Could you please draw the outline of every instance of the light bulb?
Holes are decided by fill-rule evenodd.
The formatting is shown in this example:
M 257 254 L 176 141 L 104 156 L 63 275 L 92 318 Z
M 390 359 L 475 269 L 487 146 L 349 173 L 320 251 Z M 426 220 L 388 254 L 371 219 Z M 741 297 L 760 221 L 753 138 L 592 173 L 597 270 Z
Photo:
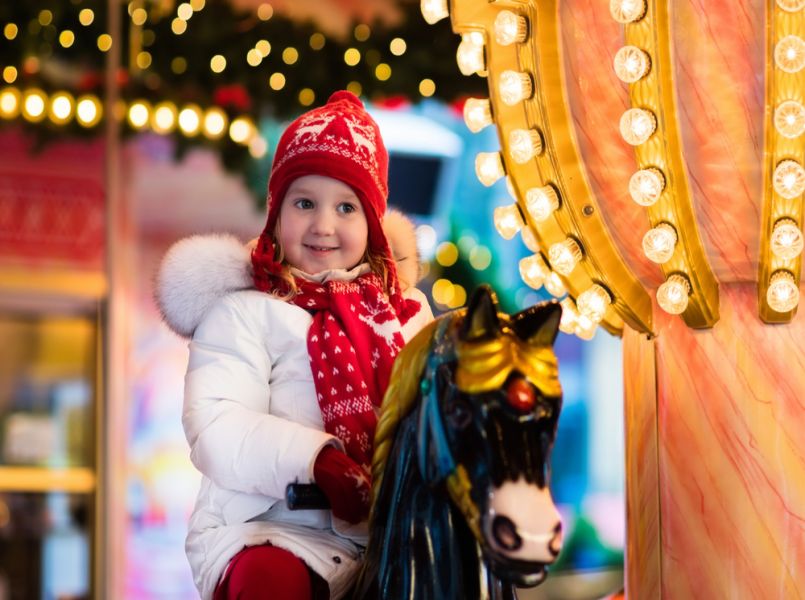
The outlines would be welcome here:
M 148 123 L 150 119 L 150 109 L 148 104 L 143 101 L 136 101 L 130 105 L 127 115 L 128 123 L 136 130 L 144 128 Z
M 213 107 L 206 111 L 203 121 L 203 131 L 205 136 L 211 139 L 217 139 L 223 136 L 226 130 L 227 124 L 227 116 L 221 109 Z
M 805 5 L 805 0 L 777 0 L 777 5 L 783 10 L 789 12 L 796 12 L 802 9 Z
M 769 305 L 774 311 L 782 313 L 793 310 L 798 305 L 799 299 L 799 289 L 793 276 L 790 272 L 783 270 L 778 270 L 772 274 L 766 296 L 766 299 Z
M 164 102 L 155 106 L 152 115 L 152 129 L 157 133 L 162 134 L 166 134 L 172 131 L 176 125 L 176 109 L 175 105 L 169 102 Z
M 566 334 L 570 334 L 574 333 L 579 314 L 573 301 L 570 297 L 565 297 L 560 303 L 562 310 L 559 327 L 559 330 Z
M 25 119 L 32 122 L 38 122 L 45 118 L 46 114 L 45 110 L 47 97 L 43 91 L 34 89 L 25 92 L 23 96 L 22 105 L 22 114 Z
M 7 119 L 11 119 L 16 117 L 20 111 L 21 99 L 21 94 L 16 88 L 10 87 L 5 87 L 0 93 L 0 117 Z
M 580 314 L 585 316 L 595 323 L 600 322 L 603 318 L 607 309 L 612 302 L 612 298 L 609 292 L 602 285 L 595 284 L 579 295 L 577 299 L 577 307 Z
M 179 112 L 178 119 L 178 125 L 183 134 L 187 136 L 194 136 L 201 130 L 201 121 L 202 115 L 201 110 L 198 106 L 192 105 L 188 105 Z
M 660 223 L 645 234 L 642 241 L 643 251 L 648 259 L 658 264 L 663 264 L 670 260 L 673 255 L 678 237 L 675 228 L 671 225 L 667 223 Z
M 456 56 L 459 69 L 463 75 L 471 75 L 484 69 L 484 48 L 483 35 L 478 32 L 473 32 L 462 35 L 462 40 L 458 47 Z
M 519 269 L 520 275 L 525 283 L 534 289 L 538 289 L 542 287 L 545 279 L 550 271 L 539 253 L 524 258 L 519 261 Z
M 640 170 L 633 174 L 629 183 L 629 191 L 632 198 L 636 203 L 642 206 L 651 206 L 658 200 L 665 186 L 665 180 L 661 171 L 655 168 L 649 168 Z
M 541 223 L 547 220 L 553 212 L 559 208 L 559 200 L 555 189 L 549 185 L 538 188 L 531 188 L 526 193 L 525 203 L 528 212 L 535 222 Z
M 545 289 L 554 297 L 560 297 L 566 294 L 566 289 L 561 279 L 557 273 L 551 272 L 546 278 L 544 284 Z
M 597 328 L 597 323 L 585 315 L 580 314 L 577 318 L 574 330 L 574 333 L 581 339 L 589 341 L 593 338 Z
M 244 145 L 248 145 L 248 143 L 254 134 L 256 130 L 254 125 L 250 119 L 243 117 L 238 117 L 231 122 L 229 129 L 230 138 L 236 143 Z
M 643 143 L 649 139 L 656 129 L 656 118 L 654 114 L 648 110 L 637 108 L 633 108 L 624 112 L 620 120 L 620 132 L 624 140 L 631 145 L 635 146 Z
M 499 80 L 499 91 L 502 101 L 507 105 L 512 106 L 523 100 L 530 98 L 533 92 L 533 84 L 530 75 L 527 73 L 510 70 L 506 70 L 501 73 Z
M 516 164 L 525 164 L 535 155 L 540 154 L 543 150 L 543 143 L 540 133 L 534 129 L 513 129 L 509 135 L 509 152 L 512 159 Z
M 776 45 L 774 51 L 774 58 L 776 66 L 787 73 L 795 73 L 801 70 L 805 64 L 805 42 L 797 36 L 793 35 L 789 35 L 781 39 Z
M 516 43 L 521 43 L 525 40 L 527 33 L 527 23 L 525 18 L 509 10 L 501 10 L 495 18 L 494 24 L 495 38 L 497 43 L 503 46 L 507 46 Z
M 549 249 L 548 257 L 552 268 L 557 272 L 563 275 L 567 275 L 571 273 L 582 257 L 582 250 L 578 243 L 573 239 L 568 237 L 564 241 L 553 244 Z
M 657 302 L 664 311 L 670 314 L 681 314 L 687 307 L 689 299 L 690 289 L 690 284 L 685 276 L 677 274 L 673 274 L 662 284 L 659 287 L 656 294 Z
M 65 92 L 61 92 L 52 96 L 50 104 L 50 117 L 53 122 L 59 124 L 63 124 L 69 121 L 73 114 L 74 106 L 74 101 L 71 95 Z
M 506 174 L 505 173 L 499 152 L 481 152 L 476 155 L 475 165 L 476 175 L 483 185 L 490 186 Z
M 420 6 L 423 17 L 428 24 L 432 25 L 449 15 L 448 11 L 447 0 L 421 0 Z
M 530 227 L 524 227 L 521 231 L 521 238 L 525 246 L 532 252 L 538 253 L 540 250 L 539 244 L 534 233 Z
M 642 18 L 646 11 L 646 5 L 644 0 L 610 0 L 610 12 L 613 19 L 620 23 L 628 23 L 633 22 Z
M 771 252 L 778 258 L 785 260 L 790 260 L 795 258 L 802 253 L 804 245 L 802 232 L 793 219 L 784 218 L 777 221 L 774 226 L 770 241 Z
M 805 108 L 797 101 L 790 100 L 781 103 L 775 110 L 774 115 L 774 125 L 779 134 L 790 139 L 794 139 L 800 136 L 805 130 Z
M 784 198 L 789 199 L 793 199 L 801 195 L 805 189 L 805 170 L 800 164 L 793 160 L 784 160 L 779 163 L 775 169 L 773 177 L 773 186 L 775 191 Z
M 491 106 L 488 99 L 482 99 L 470 98 L 466 100 L 463 111 L 464 120 L 468 128 L 474 133 L 481 131 L 492 123 Z
M 99 99 L 95 96 L 91 95 L 86 95 L 77 99 L 76 106 L 76 119 L 79 124 L 85 127 L 90 127 L 95 125 L 102 119 L 102 106 Z
M 509 240 L 523 227 L 523 221 L 519 209 L 515 203 L 507 206 L 495 207 L 493 214 L 493 219 L 496 229 L 503 238 Z
M 650 60 L 648 54 L 636 46 L 624 46 L 618 50 L 614 58 L 613 64 L 616 75 L 619 79 L 625 83 L 633 83 L 639 80 L 648 73 L 650 66 Z
M 516 191 L 511 177 L 506 175 L 505 179 L 505 183 L 507 191 L 514 200 L 518 200 L 518 196 Z

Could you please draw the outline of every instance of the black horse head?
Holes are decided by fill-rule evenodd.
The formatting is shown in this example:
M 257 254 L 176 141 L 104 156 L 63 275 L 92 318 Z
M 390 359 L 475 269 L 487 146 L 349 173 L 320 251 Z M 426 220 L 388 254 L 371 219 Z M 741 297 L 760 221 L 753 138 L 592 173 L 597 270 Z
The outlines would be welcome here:
M 373 510 L 366 564 L 358 588 L 358 597 L 438 598 L 483 596 L 483 583 L 478 584 L 482 561 L 496 579 L 521 586 L 537 585 L 544 579 L 546 566 L 554 561 L 562 544 L 561 523 L 549 490 L 549 460 L 562 402 L 554 344 L 562 311 L 558 303 L 545 303 L 510 316 L 498 312 L 494 294 L 486 285 L 475 292 L 466 310 L 445 315 L 407 344 L 396 361 L 378 427 L 374 463 L 376 501 Z M 473 580 L 477 582 L 454 592 L 456 582 Z

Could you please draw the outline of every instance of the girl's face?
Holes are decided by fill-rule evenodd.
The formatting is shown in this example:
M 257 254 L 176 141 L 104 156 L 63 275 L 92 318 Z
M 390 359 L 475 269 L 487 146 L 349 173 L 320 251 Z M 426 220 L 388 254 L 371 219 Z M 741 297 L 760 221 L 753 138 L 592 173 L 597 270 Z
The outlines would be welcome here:
M 301 271 L 312 274 L 331 269 L 351 269 L 362 261 L 367 248 L 368 232 L 367 219 L 360 201 L 350 186 L 336 179 L 317 175 L 307 175 L 294 180 L 283 198 L 279 216 L 277 236 L 287 262 Z

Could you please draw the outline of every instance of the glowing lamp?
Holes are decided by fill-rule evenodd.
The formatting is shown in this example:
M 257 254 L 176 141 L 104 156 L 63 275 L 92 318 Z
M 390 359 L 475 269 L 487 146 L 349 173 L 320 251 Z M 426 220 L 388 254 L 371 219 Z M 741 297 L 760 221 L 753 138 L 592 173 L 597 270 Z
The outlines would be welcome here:
M 612 302 L 612 298 L 609 292 L 602 285 L 595 284 L 579 295 L 577 299 L 577 308 L 579 313 L 595 323 L 599 323 L 603 318 L 607 309 Z
M 656 129 L 656 117 L 652 112 L 644 109 L 634 108 L 624 112 L 621 118 L 619 127 L 621 135 L 626 142 L 634 146 L 642 144 L 649 139 Z
M 495 207 L 493 214 L 493 219 L 495 227 L 499 233 L 503 238 L 508 240 L 512 239 L 515 234 L 520 231 L 524 224 L 522 218 L 520 211 L 516 204 L 512 204 L 507 206 Z
M 534 289 L 538 289 L 542 287 L 546 278 L 550 271 L 539 253 L 524 258 L 519 261 L 519 270 L 521 277 L 525 283 Z
M 535 129 L 513 129 L 509 135 L 509 152 L 512 159 L 516 164 L 525 164 L 534 156 L 543 152 L 543 143 L 540 133 Z
M 149 123 L 150 117 L 150 106 L 144 101 L 136 101 L 130 105 L 127 115 L 127 119 L 132 128 L 137 130 L 143 129 Z
M 610 0 L 610 14 L 617 22 L 625 24 L 639 20 L 645 15 L 646 9 L 646 5 L 645 0 Z
M 613 66 L 617 77 L 624 83 L 633 83 L 641 79 L 648 73 L 650 66 L 650 60 L 648 54 L 642 50 L 634 46 L 623 46 L 615 55 L 613 62 Z
M 687 308 L 691 287 L 686 277 L 678 274 L 673 274 L 662 284 L 659 287 L 656 294 L 657 302 L 664 311 L 670 314 L 681 314 Z
M 524 72 L 519 72 L 511 70 L 506 70 L 501 73 L 498 84 L 501 100 L 507 105 L 511 106 L 515 105 L 519 102 L 531 97 L 533 93 L 533 84 L 530 75 Z
M 540 250 L 539 244 L 533 231 L 528 227 L 524 227 L 521 231 L 521 238 L 525 246 L 532 252 L 538 253 Z
M 560 303 L 562 309 L 562 313 L 559 326 L 559 330 L 567 334 L 574 334 L 579 314 L 572 299 L 566 296 Z
M 44 119 L 46 115 L 45 109 L 47 97 L 43 91 L 36 89 L 30 89 L 23 94 L 22 101 L 22 114 L 25 119 L 32 122 L 38 122 Z
M 509 10 L 502 10 L 497 15 L 494 22 L 494 29 L 496 42 L 504 47 L 515 43 L 521 43 L 526 40 L 527 30 L 527 23 L 524 17 Z
M 793 160 L 784 160 L 779 163 L 775 169 L 773 177 L 773 186 L 775 191 L 784 198 L 788 199 L 792 199 L 801 195 L 805 189 L 805 170 L 800 164 Z
M 491 106 L 488 99 L 481 99 L 471 98 L 466 100 L 463 111 L 464 120 L 468 128 L 474 133 L 479 132 L 492 123 Z
M 492 185 L 505 175 L 505 173 L 499 152 L 481 152 L 476 156 L 475 165 L 476 175 L 483 185 L 488 186 Z
M 793 310 L 798 304 L 799 298 L 799 289 L 793 276 L 790 272 L 783 270 L 778 270 L 771 275 L 769 286 L 767 289 L 766 299 L 769 305 L 774 311 L 782 313 Z
M 200 132 L 202 115 L 201 109 L 195 105 L 188 105 L 181 110 L 178 115 L 178 126 L 182 133 L 187 136 L 194 136 Z
M 483 70 L 485 65 L 484 58 L 484 42 L 483 35 L 479 32 L 472 32 L 462 35 L 462 40 L 458 47 L 456 56 L 459 69 L 463 75 L 468 76 Z
M 49 116 L 52 121 L 57 124 L 63 124 L 68 122 L 73 116 L 75 104 L 73 96 L 66 92 L 60 92 L 52 95 L 49 108 Z
M 790 260 L 795 258 L 801 254 L 803 250 L 803 236 L 802 232 L 794 220 L 786 218 L 777 221 L 774 226 L 770 241 L 770 247 L 773 255 L 783 260 Z
M 658 264 L 663 264 L 670 260 L 673 255 L 678 238 L 677 233 L 674 227 L 668 223 L 660 223 L 645 234 L 642 241 L 642 247 L 645 254 L 648 259 Z
M 230 137 L 235 143 L 242 144 L 247 144 L 255 132 L 255 127 L 251 120 L 244 117 L 238 117 L 232 121 L 229 130 Z
M 545 289 L 552 295 L 555 297 L 560 297 L 566 294 L 566 289 L 561 279 L 557 273 L 553 272 L 546 277 L 544 284 Z
M 202 126 L 204 135 L 211 139 L 218 139 L 224 135 L 228 122 L 226 114 L 221 109 L 213 107 L 207 110 L 204 117 Z
M 775 110 L 773 120 L 775 128 L 780 135 L 790 139 L 794 139 L 800 136 L 805 130 L 805 108 L 797 101 L 790 100 L 781 103 Z
M 447 0 L 421 0 L 420 6 L 423 17 L 427 23 L 432 25 L 444 18 L 448 17 L 448 9 Z
M 561 242 L 555 243 L 549 248 L 548 257 L 553 270 L 563 275 L 569 275 L 574 269 L 582 257 L 582 250 L 578 243 L 573 239 L 568 237 Z
M 797 36 L 793 35 L 789 35 L 781 39 L 776 45 L 774 51 L 774 60 L 777 67 L 788 73 L 795 73 L 801 70 L 805 64 L 805 42 Z
M 5 87 L 0 93 L 0 117 L 7 119 L 11 119 L 16 118 L 20 111 L 21 97 L 20 91 L 13 87 Z
M 553 187 L 549 185 L 542 187 L 529 189 L 526 193 L 525 203 L 527 211 L 534 221 L 540 223 L 546 221 L 554 211 L 558 209 L 559 205 L 558 195 Z
M 167 134 L 173 131 L 176 126 L 177 117 L 176 106 L 172 103 L 166 101 L 156 105 L 152 114 L 152 121 L 151 125 L 154 132 L 161 134 Z

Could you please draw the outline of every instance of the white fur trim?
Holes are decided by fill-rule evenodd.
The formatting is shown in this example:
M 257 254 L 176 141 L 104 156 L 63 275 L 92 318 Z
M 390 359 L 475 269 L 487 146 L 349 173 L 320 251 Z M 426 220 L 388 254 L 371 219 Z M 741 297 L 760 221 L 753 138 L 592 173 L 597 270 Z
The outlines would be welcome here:
M 400 286 L 404 290 L 415 285 L 419 279 L 420 269 L 415 229 L 414 223 L 400 211 L 390 209 L 385 216 L 382 225 L 396 264 Z
M 158 306 L 167 325 L 180 336 L 190 337 L 210 307 L 219 299 L 234 291 L 253 287 L 251 268 L 250 249 L 232 235 L 220 235 L 192 236 L 175 243 L 166 254 L 161 263 L 157 276 L 155 297 Z

